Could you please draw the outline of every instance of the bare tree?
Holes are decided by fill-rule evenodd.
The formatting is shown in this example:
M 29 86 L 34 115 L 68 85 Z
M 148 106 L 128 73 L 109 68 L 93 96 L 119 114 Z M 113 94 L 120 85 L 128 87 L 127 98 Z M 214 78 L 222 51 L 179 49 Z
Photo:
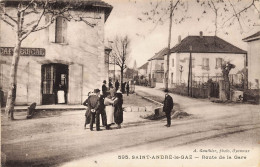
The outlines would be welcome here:
M 13 114 L 16 95 L 17 75 L 17 71 L 20 55 L 21 45 L 24 40 L 34 32 L 40 31 L 48 27 L 55 21 L 57 17 L 62 17 L 70 21 L 72 20 L 77 21 L 81 21 L 92 27 L 96 26 L 88 20 L 93 19 L 101 19 L 98 18 L 87 16 L 81 13 L 71 12 L 81 8 L 83 2 L 79 1 L 73 3 L 64 1 L 40 0 L 33 0 L 13 1 L 3 0 L 0 5 L 0 21 L 5 23 L 12 28 L 16 38 L 12 60 L 10 73 L 9 86 L 7 98 L 7 102 L 5 112 L 9 119 L 13 120 L 14 118 Z M 42 21 L 45 17 L 49 18 L 47 22 Z
M 121 83 L 121 87 L 122 89 L 123 79 L 123 73 L 126 68 L 130 58 L 130 40 L 128 36 L 120 37 L 117 36 L 113 41 L 111 44 L 110 48 L 112 48 L 111 54 L 110 54 L 112 59 L 114 59 L 114 62 L 119 68 L 120 66 Z M 111 61 L 112 63 L 113 61 L 113 60 Z
M 182 24 L 185 20 L 190 19 L 197 19 L 198 22 L 202 21 L 204 16 L 209 14 L 209 16 L 212 11 L 214 14 L 214 31 L 215 37 L 221 29 L 228 36 L 228 31 L 223 30 L 238 23 L 242 34 L 246 28 L 250 29 L 253 25 L 254 26 L 259 18 L 260 10 L 259 4 L 259 0 L 253 0 L 249 1 L 245 0 L 198 0 L 191 1 L 185 0 L 174 0 L 166 1 L 160 0 L 155 2 L 150 0 L 151 9 L 142 12 L 142 16 L 138 17 L 138 21 L 145 23 L 150 22 L 154 24 L 153 30 L 159 25 L 163 25 L 165 21 L 169 21 L 168 42 L 168 48 L 167 61 L 165 73 L 165 89 L 168 89 L 169 67 L 169 58 L 171 45 L 171 41 L 172 23 L 178 24 Z M 192 14 L 194 10 L 198 10 L 198 5 L 202 15 L 196 18 Z M 138 36 L 142 36 L 142 34 L 137 33 Z M 251 12 L 250 17 L 248 15 L 246 14 Z M 258 15 L 253 14 L 257 13 Z

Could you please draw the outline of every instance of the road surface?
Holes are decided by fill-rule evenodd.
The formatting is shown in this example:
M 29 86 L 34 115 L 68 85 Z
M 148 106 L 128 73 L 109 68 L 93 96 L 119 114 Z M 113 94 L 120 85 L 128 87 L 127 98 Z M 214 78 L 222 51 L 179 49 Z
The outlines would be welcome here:
M 53 117 L 41 119 L 29 120 L 35 128 L 35 132 L 25 136 L 23 135 L 11 140 L 6 140 L 5 138 L 7 131 L 3 131 L 5 135 L 2 139 L 2 150 L 6 155 L 10 166 L 61 166 L 65 167 L 80 166 L 153 166 L 236 166 L 256 166 L 259 162 L 260 152 L 259 148 L 260 124 L 259 106 L 246 104 L 220 104 L 212 103 L 207 100 L 189 99 L 191 98 L 176 95 L 172 95 L 174 102 L 180 104 L 180 109 L 193 115 L 189 118 L 172 120 L 172 126 L 169 128 L 165 127 L 166 120 L 150 121 L 140 119 L 138 114 L 132 112 L 124 114 L 124 120 L 133 119 L 138 116 L 137 121 L 124 121 L 123 128 L 110 130 L 96 131 L 83 130 L 82 125 L 82 114 L 85 111 L 69 112 Z M 150 95 L 156 95 L 164 98 L 164 93 L 155 89 L 140 87 L 136 87 L 137 94 Z M 26 133 L 26 129 L 18 121 L 11 123 Z M 45 133 L 40 133 L 41 129 Z M 3 126 L 12 126 L 7 124 Z

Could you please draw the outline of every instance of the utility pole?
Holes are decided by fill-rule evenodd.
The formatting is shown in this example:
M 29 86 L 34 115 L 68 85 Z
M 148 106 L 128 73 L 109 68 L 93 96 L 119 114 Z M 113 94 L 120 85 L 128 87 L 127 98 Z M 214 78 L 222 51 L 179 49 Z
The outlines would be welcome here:
M 166 62 L 167 60 L 167 64 L 166 69 L 167 67 L 165 74 L 165 89 L 168 90 L 168 86 L 169 70 L 169 58 L 171 53 L 170 48 L 171 50 L 170 46 L 171 42 L 171 37 L 172 21 L 173 5 L 173 0 L 171 0 L 170 5 L 170 16 L 169 25 L 169 29 L 168 44 L 168 49 L 167 58 Z

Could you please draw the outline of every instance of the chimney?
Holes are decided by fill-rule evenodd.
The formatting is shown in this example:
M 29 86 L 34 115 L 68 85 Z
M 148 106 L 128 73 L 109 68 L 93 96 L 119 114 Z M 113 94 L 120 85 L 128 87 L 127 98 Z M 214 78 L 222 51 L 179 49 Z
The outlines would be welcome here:
M 204 32 L 200 31 L 200 38 L 203 38 L 203 33 Z
M 180 45 L 181 41 L 181 35 L 179 35 L 178 38 L 178 42 Z

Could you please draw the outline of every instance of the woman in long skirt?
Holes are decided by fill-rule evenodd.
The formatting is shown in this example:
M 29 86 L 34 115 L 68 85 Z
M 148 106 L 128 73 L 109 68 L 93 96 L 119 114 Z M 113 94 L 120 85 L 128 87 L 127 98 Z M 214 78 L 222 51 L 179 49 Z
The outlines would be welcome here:
M 113 98 L 112 99 L 111 95 L 110 95 L 106 97 L 104 101 L 106 114 L 107 116 L 107 124 L 106 129 L 110 129 L 110 127 L 114 122 L 114 105 L 113 107 L 114 103 Z
M 117 128 L 119 129 L 121 128 L 121 124 L 123 121 L 123 107 L 122 109 L 123 101 L 123 96 L 121 92 L 119 91 L 117 91 L 116 94 L 116 100 L 114 102 L 115 110 L 114 115 L 115 123 L 117 124 Z

